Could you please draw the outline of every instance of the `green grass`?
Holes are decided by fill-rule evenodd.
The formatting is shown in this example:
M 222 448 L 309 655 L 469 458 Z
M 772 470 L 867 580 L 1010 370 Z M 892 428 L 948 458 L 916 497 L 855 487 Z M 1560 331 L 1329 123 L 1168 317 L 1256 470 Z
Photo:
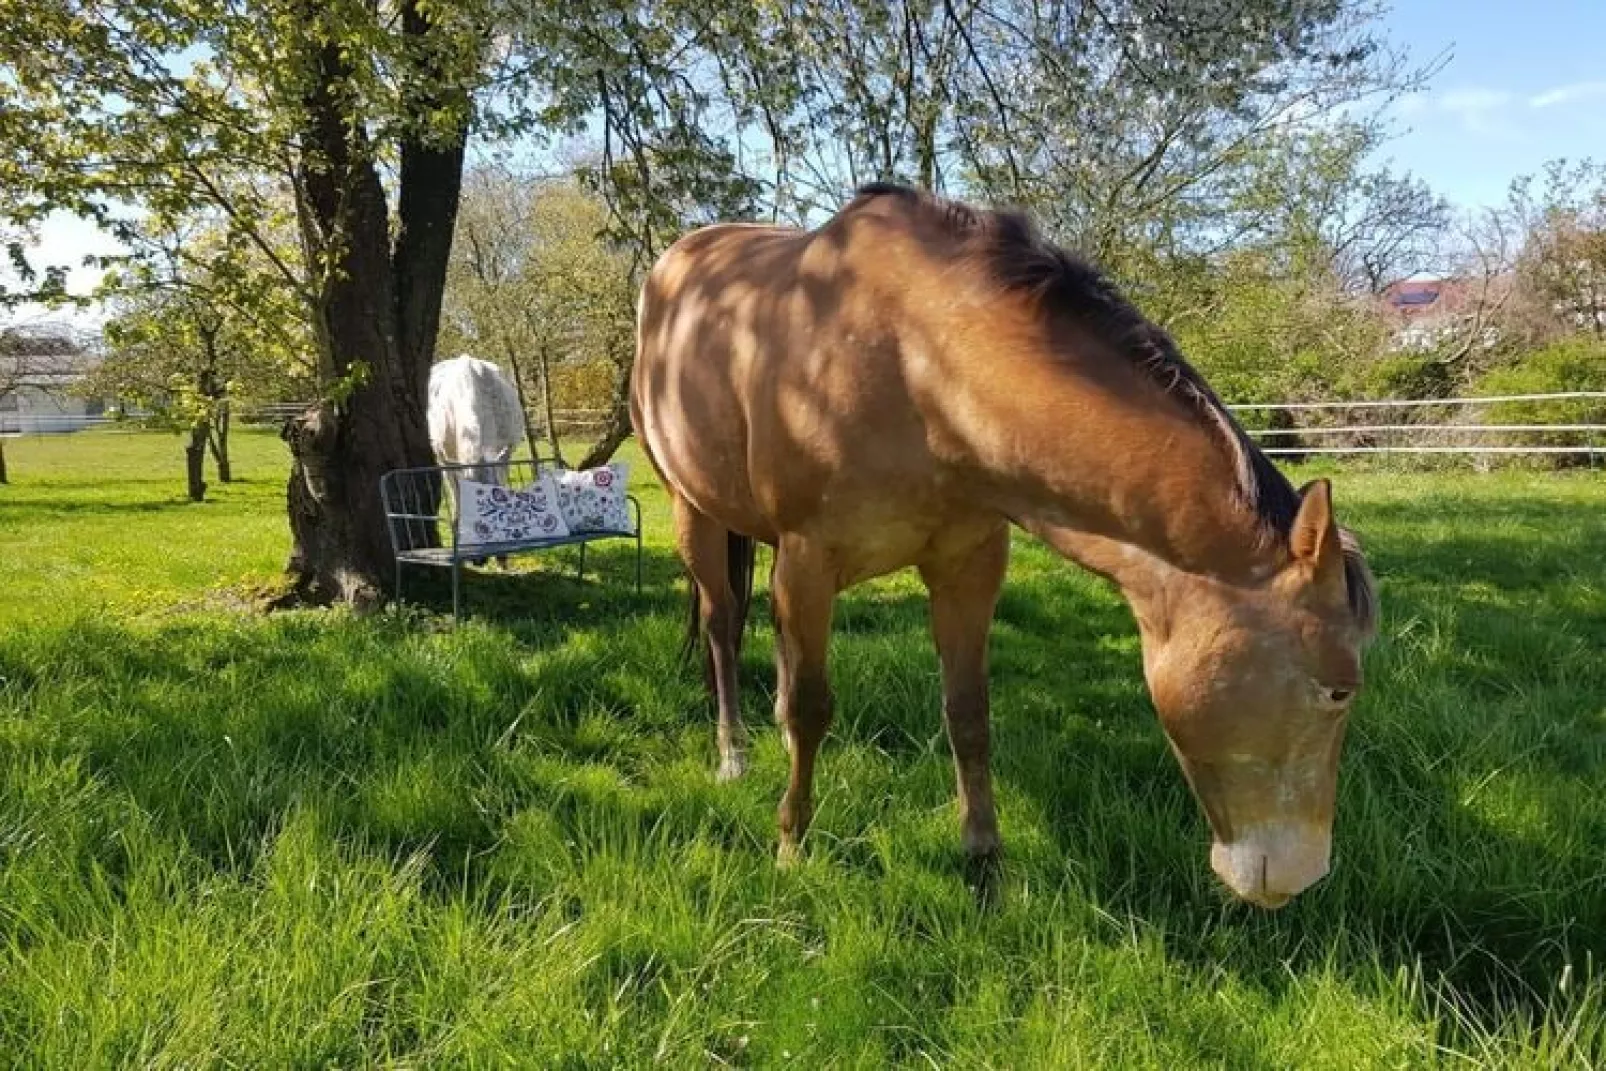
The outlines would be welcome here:
M 936 672 L 917 584 L 900 575 L 844 599 L 832 651 L 839 710 L 818 782 L 818 815 L 803 865 L 781 873 L 772 863 L 784 761 L 769 719 L 771 639 L 762 605 L 744 662 L 745 714 L 756 735 L 754 771 L 739 784 L 714 784 L 713 723 L 697 676 L 676 664 L 682 590 L 661 494 L 643 485 L 651 547 L 646 594 L 633 595 L 624 548 L 594 549 L 588 580 L 572 579 L 572 556 L 516 559 L 520 573 L 470 579 L 472 621 L 454 631 L 441 603 L 365 619 L 334 611 L 255 615 L 232 592 L 271 577 L 285 558 L 282 446 L 271 435 L 240 436 L 238 483 L 201 506 L 182 502 L 182 449 L 171 436 L 95 434 L 7 443 L 14 482 L 0 497 L 0 1057 L 28 1066 L 635 1066 L 639 1065 L 1325 1067 L 1601 1065 L 1606 1055 L 1606 480 L 1599 475 L 1339 473 L 1340 514 L 1362 532 L 1382 584 L 1386 620 L 1344 756 L 1333 875 L 1278 914 L 1230 903 L 1207 870 L 1207 832 L 1146 701 L 1133 625 L 1113 593 L 1022 538 L 994 634 L 995 762 L 1007 856 L 997 887 L 978 896 L 961 864 Z

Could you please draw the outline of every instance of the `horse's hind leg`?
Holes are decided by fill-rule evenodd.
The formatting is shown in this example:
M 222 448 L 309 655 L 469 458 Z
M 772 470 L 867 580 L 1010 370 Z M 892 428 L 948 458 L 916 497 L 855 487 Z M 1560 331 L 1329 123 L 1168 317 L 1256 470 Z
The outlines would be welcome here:
M 930 594 L 932 628 L 941 663 L 944 692 L 944 718 L 955 763 L 964 848 L 971 858 L 989 858 L 998 852 L 999 838 L 989 764 L 989 703 L 987 673 L 988 634 L 1007 565 L 1009 534 L 1002 527 L 982 542 L 922 564 L 921 572 Z
M 720 762 L 717 777 L 723 782 L 740 776 L 747 768 L 747 735 L 740 716 L 737 673 L 740 634 L 743 626 L 736 593 L 731 589 L 728 570 L 729 532 L 676 494 L 672 496 L 679 551 L 696 587 L 701 628 L 708 643 L 713 669 L 713 682 L 718 711 L 717 739 Z
M 780 861 L 784 864 L 794 859 L 812 818 L 812 782 L 816 757 L 833 715 L 826 660 L 835 590 L 834 576 L 820 551 L 800 539 L 783 538 L 777 548 L 771 583 L 776 628 L 778 684 L 777 711 L 790 756 L 789 785 L 779 809 Z

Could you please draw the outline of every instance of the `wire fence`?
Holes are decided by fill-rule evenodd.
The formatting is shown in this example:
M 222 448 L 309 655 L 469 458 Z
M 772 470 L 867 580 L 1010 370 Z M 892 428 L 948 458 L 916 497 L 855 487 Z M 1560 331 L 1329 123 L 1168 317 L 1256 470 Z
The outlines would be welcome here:
M 1387 399 L 1343 401 L 1233 404 L 1227 407 L 1235 412 L 1300 414 L 1307 424 L 1250 429 L 1249 433 L 1261 442 L 1264 453 L 1274 456 L 1413 454 L 1418 455 L 1545 455 L 1606 460 L 1606 424 L 1565 418 L 1565 407 L 1582 405 L 1606 411 L 1606 391 L 1572 391 L 1434 399 Z M 1357 411 L 1398 410 L 1408 415 L 1426 409 L 1448 410 L 1447 415 L 1420 421 L 1358 417 Z M 1503 421 L 1483 419 L 1486 407 L 1523 405 L 1528 420 Z M 1536 408 L 1558 411 L 1554 423 L 1532 418 Z M 1449 414 L 1460 409 L 1471 418 L 1456 422 Z M 1331 422 L 1311 423 L 1312 418 Z
M 1563 407 L 1583 405 L 1606 412 L 1606 391 L 1576 391 L 1475 397 L 1231 404 L 1226 408 L 1242 414 L 1282 412 L 1304 424 L 1247 429 L 1267 455 L 1289 457 L 1320 455 L 1548 455 L 1606 461 L 1606 424 L 1567 418 Z M 64 433 L 90 429 L 137 430 L 143 427 L 145 414 L 0 413 L 0 435 Z M 308 403 L 284 402 L 237 407 L 233 415 L 238 424 L 264 426 L 278 425 L 303 411 Z M 606 409 L 561 409 L 552 414 L 559 434 L 583 436 L 601 431 L 610 417 Z M 1519 420 L 1483 420 L 1487 406 L 1528 406 Z M 1534 418 L 1535 407 L 1558 411 L 1555 423 Z M 1404 417 L 1427 409 L 1445 413 L 1419 422 Z M 1400 410 L 1401 419 L 1360 415 Z M 1469 418 L 1457 421 L 1451 414 L 1460 411 Z

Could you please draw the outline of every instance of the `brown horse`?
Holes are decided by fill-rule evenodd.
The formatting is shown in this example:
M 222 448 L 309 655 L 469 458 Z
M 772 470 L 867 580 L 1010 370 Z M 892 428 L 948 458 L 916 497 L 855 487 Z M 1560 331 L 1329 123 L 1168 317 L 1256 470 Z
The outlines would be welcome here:
M 826 660 L 834 597 L 859 581 L 915 565 L 928 588 L 966 851 L 985 858 L 1000 846 L 989 772 L 987 633 L 1006 569 L 1011 522 L 1120 587 L 1140 626 L 1146 679 L 1170 743 L 1214 833 L 1211 865 L 1237 896 L 1275 908 L 1327 873 L 1340 744 L 1376 613 L 1372 580 L 1354 540 L 1336 526 L 1326 480 L 1297 492 L 1250 441 L 1164 332 L 1144 319 L 1095 269 L 1043 241 L 1022 216 L 981 211 L 898 187 L 875 185 L 812 233 L 747 224 L 710 226 L 680 239 L 654 266 L 641 296 L 631 410 L 638 435 L 672 500 L 680 552 L 694 582 L 694 611 L 709 642 L 723 779 L 744 771 L 746 739 L 738 708 L 736 663 L 751 587 L 754 539 L 775 547 L 771 592 L 777 628 L 778 718 L 790 755 L 790 783 L 779 810 L 782 861 L 794 855 L 810 820 L 813 765 L 832 716 Z

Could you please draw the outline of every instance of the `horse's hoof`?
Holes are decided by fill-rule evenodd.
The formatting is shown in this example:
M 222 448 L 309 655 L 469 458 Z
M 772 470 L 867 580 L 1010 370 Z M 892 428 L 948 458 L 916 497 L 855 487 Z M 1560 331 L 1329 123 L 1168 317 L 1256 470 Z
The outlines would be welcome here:
M 1001 839 L 996 829 L 977 831 L 965 831 L 962 835 L 963 849 L 968 860 L 979 862 L 992 861 L 997 859 L 1001 851 Z
M 779 869 L 791 869 L 797 866 L 802 860 L 801 846 L 794 841 L 784 840 L 780 843 L 777 853 L 776 862 Z
M 748 766 L 747 754 L 740 752 L 736 752 L 723 757 L 719 766 L 716 776 L 717 781 L 721 783 L 727 783 L 738 779 L 745 774 Z
M 995 850 L 992 854 L 967 856 L 963 868 L 965 882 L 975 896 L 978 906 L 988 907 L 998 903 L 1003 887 L 1003 868 L 1000 854 Z

